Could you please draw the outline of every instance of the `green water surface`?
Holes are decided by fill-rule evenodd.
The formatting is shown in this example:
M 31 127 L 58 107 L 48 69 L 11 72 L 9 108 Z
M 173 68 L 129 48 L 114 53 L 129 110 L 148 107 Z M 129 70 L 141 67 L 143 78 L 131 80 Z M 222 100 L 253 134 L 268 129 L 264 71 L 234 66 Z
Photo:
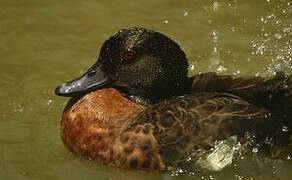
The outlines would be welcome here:
M 131 26 L 141 26 L 162 32 L 178 42 L 186 52 L 190 65 L 190 74 L 208 71 L 215 71 L 226 74 L 245 75 L 260 75 L 267 76 L 272 74 L 276 71 L 283 71 L 291 73 L 292 57 L 292 0 L 151 0 L 42 0 L 0 0 L 0 161 L 0 179 L 24 180 L 53 179 L 81 179 L 115 180 L 132 179 L 161 179 L 165 180 L 174 179 L 283 179 L 292 179 L 292 163 L 289 157 L 278 160 L 257 161 L 253 162 L 245 161 L 236 166 L 228 167 L 220 172 L 210 172 L 199 169 L 190 174 L 180 174 L 127 170 L 115 168 L 74 156 L 62 144 L 59 133 L 59 124 L 62 111 L 67 99 L 55 96 L 54 89 L 57 84 L 71 79 L 83 72 L 94 62 L 103 41 L 119 29 Z

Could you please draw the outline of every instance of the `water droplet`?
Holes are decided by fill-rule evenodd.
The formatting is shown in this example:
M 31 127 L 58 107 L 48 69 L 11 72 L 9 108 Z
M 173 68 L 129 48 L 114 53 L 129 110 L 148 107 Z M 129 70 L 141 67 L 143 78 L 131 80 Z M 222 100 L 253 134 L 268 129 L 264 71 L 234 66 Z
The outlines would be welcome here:
M 244 178 L 244 177 L 240 175 L 235 175 L 235 177 L 239 180 L 245 179 Z
M 283 126 L 282 129 L 283 132 L 288 132 L 289 131 L 289 127 L 285 126 Z
M 193 172 L 189 172 L 189 175 L 194 176 L 196 174 Z
M 195 68 L 196 67 L 192 64 L 190 67 L 191 70 L 194 70 Z
M 48 107 L 52 102 L 52 100 L 50 98 L 47 103 Z
M 252 153 L 258 153 L 259 151 L 259 149 L 255 147 L 255 148 L 252 149 Z
M 222 72 L 227 70 L 228 69 L 221 65 L 215 70 L 218 72 Z
M 278 39 L 281 39 L 283 37 L 281 35 L 277 33 L 276 35 L 275 33 L 275 37 Z
M 216 31 L 212 31 L 212 39 L 214 43 L 218 43 L 218 33 Z
M 216 11 L 214 12 L 218 11 L 220 3 L 219 5 L 219 2 L 215 1 L 213 3 L 213 11 Z

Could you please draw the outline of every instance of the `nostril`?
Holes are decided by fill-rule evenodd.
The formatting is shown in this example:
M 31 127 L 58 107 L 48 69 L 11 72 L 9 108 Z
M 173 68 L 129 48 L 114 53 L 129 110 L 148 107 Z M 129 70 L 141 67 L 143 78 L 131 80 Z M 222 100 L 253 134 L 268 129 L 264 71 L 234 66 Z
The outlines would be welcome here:
M 89 78 L 95 75 L 96 73 L 96 71 L 94 70 L 89 72 L 88 71 L 87 75 Z

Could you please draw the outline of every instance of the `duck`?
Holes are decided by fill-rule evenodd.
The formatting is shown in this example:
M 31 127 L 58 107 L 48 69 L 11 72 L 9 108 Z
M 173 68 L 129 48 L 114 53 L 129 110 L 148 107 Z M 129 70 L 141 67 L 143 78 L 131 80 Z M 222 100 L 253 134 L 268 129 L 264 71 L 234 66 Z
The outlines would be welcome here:
M 86 157 L 112 166 L 133 169 L 167 170 L 168 167 L 185 158 L 197 149 L 211 149 L 216 141 L 236 135 L 244 142 L 246 132 L 253 133 L 255 140 L 260 143 L 271 139 L 270 144 L 283 146 L 290 143 L 290 130 L 282 131 L 281 127 L 291 128 L 292 102 L 292 84 L 291 77 L 280 72 L 272 77 L 266 78 L 253 76 L 249 77 L 237 77 L 230 75 L 222 75 L 212 72 L 203 73 L 188 77 L 188 60 L 184 52 L 177 43 L 162 33 L 140 27 L 131 27 L 120 30 L 104 42 L 96 62 L 81 76 L 71 81 L 58 85 L 54 92 L 60 96 L 70 97 L 61 117 L 61 138 L 68 150 L 77 155 Z

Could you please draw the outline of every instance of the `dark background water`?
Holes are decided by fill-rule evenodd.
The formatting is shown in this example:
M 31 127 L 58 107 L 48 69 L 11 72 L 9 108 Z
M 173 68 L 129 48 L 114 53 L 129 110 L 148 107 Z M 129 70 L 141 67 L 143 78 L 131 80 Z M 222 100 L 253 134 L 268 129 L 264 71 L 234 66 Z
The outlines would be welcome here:
M 283 160 L 251 161 L 247 160 L 239 163 L 237 167 L 230 167 L 220 172 L 204 172 L 198 168 L 191 176 L 183 175 L 172 177 L 170 173 L 165 173 L 124 170 L 103 165 L 77 157 L 68 152 L 61 142 L 59 134 L 59 123 L 62 110 L 67 99 L 54 96 L 54 89 L 57 84 L 77 76 L 94 62 L 103 41 L 112 34 L 121 28 L 132 26 L 141 26 L 162 32 L 178 42 L 186 52 L 190 65 L 190 74 L 208 71 L 216 71 L 222 73 L 239 75 L 257 75 L 268 76 L 279 70 L 291 73 L 292 57 L 292 0 L 212 0 L 157 0 L 153 1 L 145 0 L 127 0 L 123 1 L 113 0 L 102 1 L 90 0 L 52 0 L 48 1 L 28 0 L 0 0 L 0 161 L 0 179 L 120 179 L 253 179 L 292 179 L 292 163 L 288 158 Z

